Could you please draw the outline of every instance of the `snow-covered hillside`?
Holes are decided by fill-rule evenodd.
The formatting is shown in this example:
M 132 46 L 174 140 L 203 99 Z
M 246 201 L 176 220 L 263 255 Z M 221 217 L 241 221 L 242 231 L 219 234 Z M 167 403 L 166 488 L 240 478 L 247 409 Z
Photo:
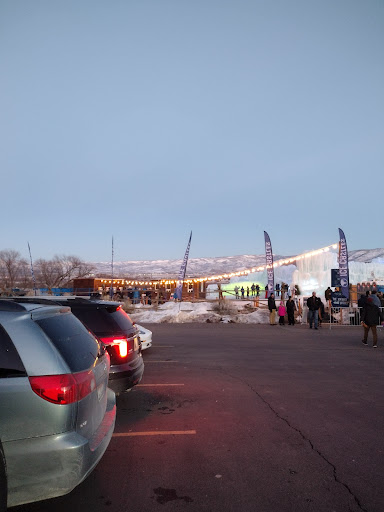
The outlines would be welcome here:
M 265 254 L 261 255 L 245 255 L 210 258 L 190 258 L 188 262 L 187 273 L 187 277 L 194 277 L 240 271 L 265 264 Z M 148 279 L 153 279 L 177 276 L 182 262 L 182 258 L 177 260 L 155 260 L 114 262 L 114 273 L 115 277 L 144 277 Z M 349 252 L 350 261 L 363 262 L 369 263 L 375 261 L 384 263 L 384 249 L 363 249 Z M 110 275 L 111 271 L 111 262 L 99 262 L 94 263 L 95 269 L 95 276 Z M 288 258 L 292 256 L 274 255 L 274 260 Z
M 379 248 L 377 249 L 365 249 L 350 251 L 349 256 L 350 261 L 354 261 L 368 263 L 381 260 L 384 264 L 384 248 Z

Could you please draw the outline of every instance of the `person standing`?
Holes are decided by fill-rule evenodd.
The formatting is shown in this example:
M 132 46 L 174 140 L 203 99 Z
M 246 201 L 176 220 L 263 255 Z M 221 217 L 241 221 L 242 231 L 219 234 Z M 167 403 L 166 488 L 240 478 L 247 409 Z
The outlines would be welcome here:
M 285 325 L 285 322 L 286 308 L 283 301 L 281 301 L 278 309 L 279 319 L 279 325 Z
M 318 315 L 321 304 L 320 298 L 317 297 L 315 291 L 312 291 L 312 296 L 308 298 L 307 302 L 308 310 L 308 317 L 309 325 L 310 329 L 312 329 L 312 325 L 314 322 L 314 326 L 317 331 L 318 327 Z
M 377 295 L 377 291 L 375 290 L 374 289 L 371 293 L 371 297 L 374 304 L 380 308 L 381 306 L 381 302 L 378 296 Z
M 247 286 L 246 291 L 247 299 L 249 299 L 249 296 L 250 290 L 249 286 Z
M 296 306 L 294 301 L 293 301 L 291 296 L 290 295 L 286 304 L 286 307 L 288 319 L 288 325 L 295 325 L 294 312 L 296 310 Z
M 366 291 L 365 295 L 361 295 L 359 299 L 358 300 L 358 306 L 359 308 L 363 308 L 366 303 L 367 298 L 369 297 L 370 293 L 369 291 Z
M 361 317 L 361 324 L 364 329 L 364 337 L 362 341 L 363 345 L 367 345 L 368 336 L 370 328 L 372 330 L 373 340 L 373 348 L 377 348 L 377 326 L 381 321 L 384 326 L 384 316 L 379 307 L 374 304 L 372 297 L 367 297 L 366 302 L 362 310 Z
M 255 295 L 255 284 L 253 283 L 251 287 L 251 292 L 253 298 Z
M 332 291 L 330 287 L 328 287 L 325 291 L 325 298 L 328 303 L 332 298 Z
M 259 297 L 260 291 L 260 286 L 257 284 L 255 288 L 256 288 L 256 296 Z
M 239 299 L 239 287 L 236 285 L 234 288 L 235 294 L 235 298 L 238 299 Z
M 270 297 L 268 299 L 268 308 L 270 312 L 270 325 L 275 325 L 275 321 L 276 309 L 275 297 L 274 293 L 271 293 Z
M 244 299 L 244 295 L 245 291 L 243 286 L 242 285 L 240 292 L 241 290 L 241 298 Z
M 318 312 L 318 321 L 320 328 L 322 325 L 322 323 L 324 319 L 325 313 L 325 308 L 324 304 L 319 297 L 320 302 L 320 306 Z

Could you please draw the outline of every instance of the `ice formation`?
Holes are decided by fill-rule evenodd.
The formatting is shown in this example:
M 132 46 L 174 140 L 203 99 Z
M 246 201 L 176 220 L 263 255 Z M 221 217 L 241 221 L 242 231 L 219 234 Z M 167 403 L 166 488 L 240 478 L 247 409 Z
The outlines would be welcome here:
M 275 268 L 275 284 L 284 282 L 292 287 L 297 284 L 302 296 L 310 295 L 312 291 L 316 291 L 318 295 L 323 295 L 327 287 L 331 285 L 331 269 L 338 269 L 338 255 L 337 251 L 328 251 L 298 260 L 293 264 L 279 266 L 279 263 Z M 374 282 L 384 284 L 384 260 L 381 256 L 368 263 L 353 261 L 349 261 L 349 277 L 350 283 L 355 285 L 364 282 Z M 264 288 L 267 282 L 267 278 L 266 271 L 251 273 L 247 276 L 231 278 L 230 283 L 222 286 L 223 290 L 233 291 L 235 283 L 246 288 L 254 283 L 261 287 L 261 297 L 264 293 Z M 209 298 L 217 298 L 217 285 L 213 284 L 208 287 L 209 291 Z

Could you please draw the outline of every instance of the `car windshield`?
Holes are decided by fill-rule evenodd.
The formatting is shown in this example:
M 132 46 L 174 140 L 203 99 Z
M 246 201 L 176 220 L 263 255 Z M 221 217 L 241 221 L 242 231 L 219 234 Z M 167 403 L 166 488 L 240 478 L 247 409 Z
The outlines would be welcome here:
M 76 308 L 71 305 L 73 313 L 91 330 L 98 336 L 104 336 L 108 334 L 129 334 L 133 333 L 135 329 L 129 316 L 119 307 L 114 307 L 110 306 L 98 309 Z
M 53 316 L 35 321 L 51 340 L 66 362 L 72 372 L 76 372 L 85 370 L 91 367 L 94 363 L 98 356 L 99 350 L 99 344 L 95 337 L 90 333 L 74 315 L 70 313 Z
M 72 312 L 97 336 L 101 337 L 111 335 L 132 334 L 135 330 L 132 321 L 129 317 L 126 312 L 122 310 L 120 306 L 110 306 L 99 308 L 88 308 L 76 307 L 71 304 Z

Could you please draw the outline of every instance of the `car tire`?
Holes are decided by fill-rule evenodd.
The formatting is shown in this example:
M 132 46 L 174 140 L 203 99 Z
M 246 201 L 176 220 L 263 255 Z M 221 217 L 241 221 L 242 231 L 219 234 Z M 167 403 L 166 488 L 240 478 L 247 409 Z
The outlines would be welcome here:
M 6 465 L 5 458 L 1 443 L 0 441 L 0 512 L 5 512 L 7 509 L 7 486 Z

